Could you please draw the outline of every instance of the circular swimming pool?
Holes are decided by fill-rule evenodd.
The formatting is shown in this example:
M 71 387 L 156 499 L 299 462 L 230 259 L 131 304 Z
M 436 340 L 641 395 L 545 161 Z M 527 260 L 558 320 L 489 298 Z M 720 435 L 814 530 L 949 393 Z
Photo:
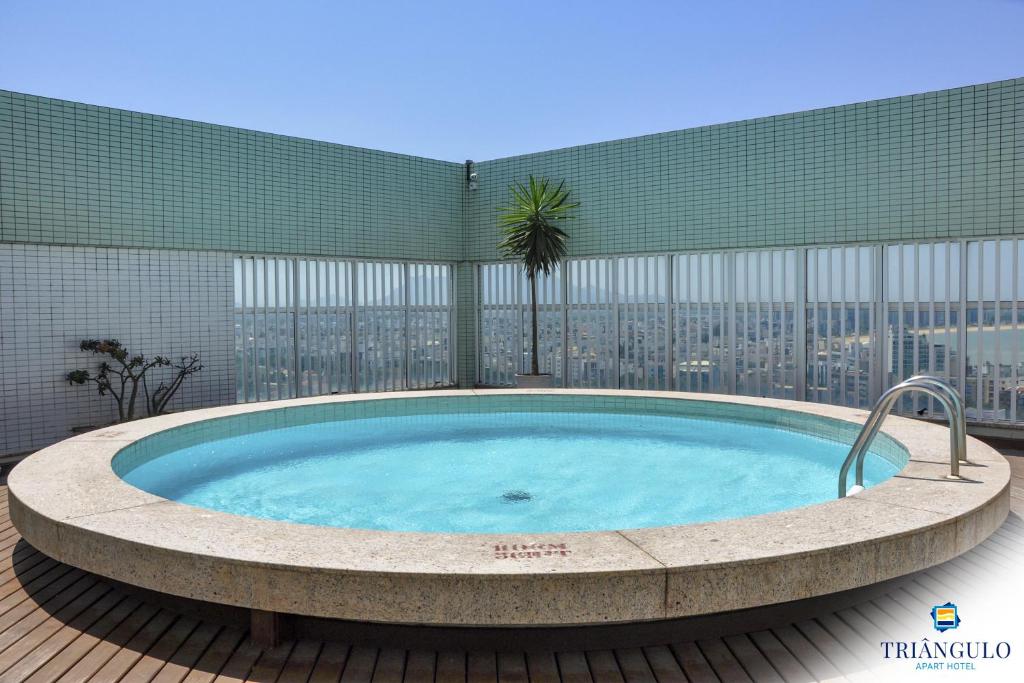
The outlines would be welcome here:
M 949 432 L 945 427 L 897 417 L 888 418 L 865 465 L 868 488 L 850 497 L 835 499 L 839 466 L 867 416 L 862 410 L 770 399 L 661 392 L 554 390 L 463 390 L 336 396 L 214 408 L 119 424 L 65 440 L 28 457 L 8 476 L 10 518 L 27 542 L 55 559 L 97 574 L 170 595 L 247 608 L 256 620 L 274 612 L 363 622 L 461 627 L 569 626 L 675 619 L 789 602 L 874 584 L 938 564 L 974 547 L 1002 523 L 1009 510 L 1009 466 L 999 453 L 971 438 L 960 480 L 949 480 Z
M 301 523 L 393 531 L 485 533 L 592 531 L 676 525 L 743 517 L 823 502 L 835 497 L 837 473 L 850 445 L 813 434 L 815 424 L 809 420 L 802 431 L 721 419 L 616 412 L 512 412 L 498 404 L 493 412 L 394 416 L 331 421 L 216 438 L 171 451 L 130 467 L 118 463 L 131 460 L 131 451 L 114 459 L 114 467 L 129 484 L 167 499 L 223 512 Z M 895 474 L 902 464 L 873 453 L 865 462 L 865 483 L 873 485 Z

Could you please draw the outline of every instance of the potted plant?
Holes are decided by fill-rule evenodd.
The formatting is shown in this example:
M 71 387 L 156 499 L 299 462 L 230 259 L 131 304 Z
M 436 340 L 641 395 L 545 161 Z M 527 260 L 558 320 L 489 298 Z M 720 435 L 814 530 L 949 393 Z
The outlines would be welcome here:
M 554 268 L 566 256 L 568 235 L 559 227 L 559 223 L 576 218 L 571 213 L 580 203 L 570 201 L 570 190 L 566 189 L 563 181 L 555 188 L 546 178 L 536 179 L 531 174 L 527 186 L 517 182 L 510 187 L 511 205 L 499 209 L 500 215 L 499 221 L 504 237 L 498 246 L 503 255 L 521 262 L 529 282 L 531 310 L 531 366 L 529 374 L 516 374 L 517 386 L 525 388 L 542 388 L 552 386 L 552 375 L 540 373 L 538 353 L 538 311 L 536 279 L 539 273 L 550 274 Z

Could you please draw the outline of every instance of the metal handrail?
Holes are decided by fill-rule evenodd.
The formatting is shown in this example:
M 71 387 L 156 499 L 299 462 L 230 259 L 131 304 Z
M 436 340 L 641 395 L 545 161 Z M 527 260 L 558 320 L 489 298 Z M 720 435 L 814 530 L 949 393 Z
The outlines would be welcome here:
M 896 401 L 902 394 L 913 391 L 920 391 L 933 397 L 943 406 L 948 417 L 950 429 L 950 479 L 959 479 L 959 463 L 966 463 L 966 421 L 962 398 L 954 387 L 947 381 L 937 377 L 918 375 L 910 378 L 894 386 L 885 392 L 876 403 L 841 467 L 839 476 L 838 491 L 840 498 L 847 496 L 847 478 L 850 467 L 856 462 L 856 490 L 863 490 L 863 467 L 869 446 L 877 434 L 883 421 L 891 410 Z

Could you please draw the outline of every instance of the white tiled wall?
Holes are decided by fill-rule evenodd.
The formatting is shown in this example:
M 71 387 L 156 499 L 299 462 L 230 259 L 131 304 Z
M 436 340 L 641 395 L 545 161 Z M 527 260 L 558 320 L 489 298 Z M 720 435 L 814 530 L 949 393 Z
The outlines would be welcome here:
M 199 352 L 205 369 L 188 379 L 173 401 L 174 410 L 232 403 L 235 399 L 232 305 L 233 301 L 232 258 L 227 253 L 0 244 L 0 455 L 30 451 L 71 435 L 71 428 L 112 423 L 117 415 L 112 397 L 98 395 L 94 385 L 69 386 L 64 377 L 68 370 L 80 368 L 96 369 L 99 358 L 77 350 L 81 338 L 118 338 L 132 351 L 174 357 Z

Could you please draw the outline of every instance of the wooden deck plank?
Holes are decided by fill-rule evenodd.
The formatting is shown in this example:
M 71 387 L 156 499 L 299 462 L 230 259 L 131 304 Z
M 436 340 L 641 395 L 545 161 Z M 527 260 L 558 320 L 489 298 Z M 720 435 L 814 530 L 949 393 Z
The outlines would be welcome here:
M 595 683 L 624 683 L 624 679 L 614 653 L 610 650 L 587 651 L 586 657 L 590 670 L 591 675 Z
M 55 615 L 38 626 L 15 645 L 0 655 L 0 668 L 4 678 L 21 681 L 28 678 L 86 630 L 115 610 L 120 604 L 125 602 L 125 597 L 117 591 L 108 591 L 73 618 L 65 621 Z M 123 615 L 127 611 L 122 609 L 119 614 Z
M 218 625 L 211 623 L 200 623 L 192 632 L 174 655 L 167 660 L 152 679 L 153 683 L 181 683 L 193 668 L 199 659 L 203 655 L 222 629 Z
M 56 653 L 52 655 L 27 679 L 25 683 L 41 683 L 54 681 L 73 666 L 98 644 L 106 640 L 119 625 L 131 617 L 141 606 L 140 601 L 130 596 L 121 601 L 117 606 L 86 630 L 76 634 L 72 641 Z M 48 643 L 57 639 L 51 639 Z
M 726 637 L 722 639 L 736 658 L 740 662 L 750 678 L 759 683 L 780 683 L 784 680 L 749 637 L 745 634 Z
M 871 601 L 876 607 L 888 617 L 895 626 L 898 631 L 909 629 L 920 623 L 920 616 L 915 614 L 913 610 L 908 609 L 893 597 L 893 593 L 891 591 L 889 594 Z
M 341 679 L 342 683 L 370 683 L 372 678 L 378 655 L 378 649 L 361 646 L 357 646 L 352 648 L 344 671 Z
M 982 545 L 990 550 L 995 562 L 1000 566 L 1012 571 L 1019 563 L 1024 554 L 1024 532 L 1011 532 L 1007 530 L 1007 524 L 1005 524 L 995 531 Z
M 0 529 L 0 542 L 5 548 L 14 546 L 20 538 L 20 536 L 15 528 L 11 525 L 5 525 L 4 528 Z
M 43 637 L 67 622 L 73 619 L 104 595 L 110 592 L 111 587 L 90 577 L 83 577 L 81 584 L 76 584 L 68 591 L 49 601 L 46 608 L 40 607 L 32 611 L 19 621 L 8 628 L 0 635 L 0 667 L 4 667 L 4 660 L 9 648 L 24 638 L 25 648 L 35 643 L 39 636 L 28 635 L 42 625 Z M 84 586 L 83 590 L 76 590 L 76 587 Z M 52 626 L 46 627 L 47 622 Z
M 713 669 L 695 644 L 691 642 L 672 644 L 671 648 L 689 681 L 696 683 L 715 682 L 719 680 Z
M 527 652 L 526 657 L 527 667 L 529 678 L 532 683 L 559 683 L 560 679 L 558 665 L 554 653 L 550 652 Z
M 564 652 L 556 654 L 556 660 L 558 664 L 561 678 L 564 683 L 593 683 L 593 681 L 586 656 L 581 652 Z
M 63 565 L 57 565 L 0 601 L 0 632 L 19 620 L 26 614 L 39 606 L 69 590 L 69 587 L 78 582 L 88 582 L 95 583 L 95 579 L 80 571 Z
M 922 618 L 930 615 L 930 610 L 935 604 L 933 600 L 924 600 L 910 592 L 905 587 L 889 594 L 892 601 L 902 608 L 903 612 L 902 616 L 906 619 L 908 624 L 912 624 Z
M 287 641 L 276 646 L 262 651 L 249 673 L 243 680 L 252 683 L 276 683 L 295 645 L 294 641 Z
M 955 575 L 948 571 L 946 565 L 940 565 L 929 569 L 926 573 L 927 577 L 936 590 L 948 591 L 955 590 L 957 586 L 957 580 Z
M 990 580 L 990 572 L 979 559 L 978 551 L 975 549 L 961 555 L 949 561 L 949 565 L 956 568 L 958 575 L 971 582 Z
M 436 663 L 437 656 L 435 652 L 422 650 L 413 650 L 408 653 L 406 665 L 403 679 L 404 683 L 433 683 L 435 675 Z
M 19 595 L 24 596 L 30 592 L 36 579 L 49 573 L 56 578 L 71 569 L 49 558 L 45 558 L 42 562 L 34 563 L 27 559 L 24 564 L 18 564 L 10 570 L 12 576 L 0 586 L 0 600 L 11 598 L 0 603 L 0 612 L 4 611 L 5 604 L 17 604 L 15 598 Z
M 868 674 L 868 667 L 864 664 L 840 641 L 834 637 L 815 620 L 808 620 L 796 623 L 793 627 L 839 672 L 852 681 L 874 680 L 874 676 Z
M 319 641 L 305 640 L 296 643 L 288 659 L 279 676 L 279 681 L 307 681 L 317 661 L 323 644 Z
M 174 623 L 134 664 L 124 675 L 119 683 L 147 683 L 153 679 L 164 665 L 178 650 L 199 624 L 196 619 L 185 617 L 177 619 Z
M 775 635 L 768 631 L 761 631 L 750 634 L 751 640 L 766 659 L 770 662 L 772 666 L 787 683 L 791 683 L 795 681 L 811 681 L 815 680 L 811 674 L 781 642 Z
M 875 629 L 877 633 L 894 634 L 902 631 L 904 627 L 894 620 L 891 616 L 881 609 L 875 601 L 869 601 L 855 606 L 853 610 L 864 619 L 871 623 Z
M 0 553 L 0 567 L 9 567 L 9 563 L 14 557 L 28 553 L 35 553 L 40 552 L 26 542 L 23 542 L 15 545 L 15 547 Z
M 165 610 L 161 610 L 150 620 L 94 674 L 93 678 L 98 681 L 119 680 L 163 634 L 177 620 L 177 615 Z
M 963 556 L 973 559 L 983 567 L 983 571 L 988 574 L 994 571 L 1005 570 L 1012 571 L 1016 566 L 1016 562 L 1024 552 L 1024 543 L 1016 547 L 1004 545 L 1004 537 L 997 534 L 993 534 L 991 543 L 981 543 L 970 550 Z
M 825 656 L 803 635 L 793 625 L 772 629 L 772 632 L 808 671 L 819 681 L 842 681 L 847 680 Z
M 915 577 L 915 580 L 907 582 L 904 586 L 904 590 L 919 604 L 925 604 L 929 610 L 935 605 L 942 596 L 939 592 L 938 587 L 931 583 L 926 581 L 922 581 L 920 577 Z
M 512 653 L 498 653 L 497 658 L 497 679 L 499 683 L 529 683 L 529 675 L 525 655 L 519 651 Z
M 657 683 L 655 676 L 641 648 L 616 649 L 615 654 L 621 674 L 626 683 Z
M 216 638 L 203 654 L 195 665 L 187 674 L 181 683 L 211 683 L 242 642 L 246 634 L 238 629 L 230 628 L 223 628 L 218 634 Z
M 347 644 L 332 642 L 326 642 L 323 647 L 309 679 L 309 683 L 338 683 L 344 670 L 350 649 Z
M 937 572 L 932 571 L 927 574 L 920 574 L 916 576 L 913 582 L 921 587 L 925 594 L 929 594 L 935 596 L 934 604 L 940 604 L 946 601 L 950 595 L 956 595 L 960 591 L 946 583 L 942 581 L 943 577 Z
M 56 563 L 52 559 L 30 547 L 30 545 L 0 559 L 0 586 L 5 586 L 10 581 L 16 579 L 21 583 L 26 582 L 24 576 L 25 572 L 43 562 Z
M 14 531 L 7 539 L 0 539 L 0 553 L 5 553 L 12 549 L 16 548 L 21 541 L 20 536 Z
M 54 560 L 30 548 L 29 550 L 20 550 L 16 553 L 4 556 L 0 563 L 1 578 L 0 585 L 4 590 L 0 592 L 0 596 L 9 594 L 9 582 L 16 581 L 18 586 L 22 586 L 30 579 L 25 578 L 25 574 L 41 563 L 46 562 L 50 566 L 57 563 Z
M 49 567 L 56 565 L 56 561 L 38 552 L 32 553 L 20 553 L 9 557 L 10 565 L 0 571 L 0 597 L 8 595 L 15 589 L 21 588 L 26 583 Z
M 878 640 L 869 640 L 861 633 L 853 628 L 836 614 L 825 614 L 818 617 L 815 621 L 832 637 L 841 643 L 845 644 L 850 652 L 860 663 L 866 665 L 870 663 L 860 658 L 860 653 L 874 651 L 878 644 Z
M 397 649 L 389 648 L 379 652 L 371 683 L 402 683 L 405 668 L 406 656 L 406 651 Z
M 215 683 L 240 683 L 246 680 L 253 667 L 263 651 L 248 638 L 244 638 L 235 650 L 215 679 Z
M 722 681 L 735 681 L 739 683 L 745 683 L 751 680 L 742 663 L 738 661 L 724 641 L 716 639 L 698 641 L 698 646 L 713 669 Z
M 155 606 L 144 603 L 106 637 L 93 643 L 92 647 L 88 647 L 89 643 L 85 643 L 84 654 L 64 673 L 56 680 L 70 682 L 76 682 L 89 680 L 91 676 L 99 670 L 112 658 L 152 619 L 160 612 Z
M 877 643 L 886 638 L 887 632 L 862 614 L 858 609 L 848 608 L 840 611 L 831 616 L 847 626 L 851 631 L 855 633 L 872 647 Z
M 643 649 L 645 656 L 658 683 L 685 683 L 687 679 L 675 656 L 667 646 L 651 646 Z
M 497 679 L 497 662 L 496 653 L 492 652 L 470 652 L 467 657 L 466 674 L 466 679 L 467 683 L 496 683 Z
M 465 683 L 466 679 L 466 663 L 467 657 L 465 653 L 454 651 L 446 651 L 438 653 L 436 667 L 436 683 Z

